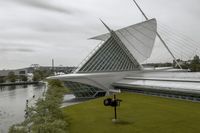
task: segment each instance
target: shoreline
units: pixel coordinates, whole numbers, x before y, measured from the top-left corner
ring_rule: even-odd
[[[41,83],[38,81],[32,81],[30,82],[20,82],[6,83],[0,83],[0,86],[8,86],[19,85],[23,85],[36,84]]]

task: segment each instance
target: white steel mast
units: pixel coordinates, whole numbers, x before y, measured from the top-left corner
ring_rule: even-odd
[[[162,38],[160,34],[157,32],[156,33],[157,35],[160,40],[168,51],[171,55],[176,63],[181,70],[182,68],[179,63],[178,63],[176,58],[170,50],[166,43],[165,42]],[[133,1],[140,11],[147,21],[148,20],[149,20],[147,16],[145,14],[137,3],[136,0],[133,0]]]

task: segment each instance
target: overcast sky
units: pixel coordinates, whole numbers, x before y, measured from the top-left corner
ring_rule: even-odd
[[[103,19],[112,29],[117,29],[143,21],[144,19],[141,14],[131,0],[0,0],[0,69],[6,69],[26,67],[32,64],[51,65],[51,59],[54,58],[56,65],[60,65],[69,66],[78,65],[99,42],[92,40],[88,40],[88,38],[107,32],[106,30],[99,20],[99,18]],[[174,1],[164,0],[138,0],[138,2],[149,17],[153,17],[165,24],[199,42],[200,42],[200,7],[199,9],[200,1],[198,0],[178,0]]]

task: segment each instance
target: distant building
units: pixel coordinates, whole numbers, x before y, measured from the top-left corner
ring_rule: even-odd
[[[26,76],[28,72],[27,69],[16,69],[14,70],[0,70],[0,77],[4,77],[8,75],[10,72],[15,72],[13,73],[17,76],[23,76],[21,75]]]
[[[19,69],[4,70],[0,70],[0,77],[6,77],[9,73],[10,72],[15,72],[13,73],[17,76],[20,76],[25,75],[23,76],[28,76],[29,73],[33,73],[35,69],[36,70],[47,71],[52,71],[52,70],[56,73],[63,73],[67,74],[70,73],[76,69],[76,67],[60,66],[55,66],[53,70],[51,66],[39,66],[38,64],[34,64],[34,67],[32,64],[31,67],[30,67]]]
[[[49,66],[40,66],[37,64],[33,64],[35,65],[30,65],[32,66],[24,69],[27,69],[28,73],[33,73],[34,70],[51,71],[52,71],[56,73],[61,73],[61,72],[66,74],[70,73],[76,69],[76,67],[72,66],[74,67],[64,66],[53,66],[55,67]]]

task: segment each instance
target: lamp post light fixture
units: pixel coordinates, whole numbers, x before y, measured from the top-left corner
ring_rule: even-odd
[[[104,103],[103,101],[104,105],[105,106],[109,106],[114,107],[114,119],[111,121],[116,122],[117,118],[117,106],[120,106],[120,103],[122,100],[116,98],[116,96],[114,93],[113,99],[111,98],[104,99]]]

